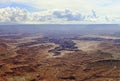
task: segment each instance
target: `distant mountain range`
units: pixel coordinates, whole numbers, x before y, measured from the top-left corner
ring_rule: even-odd
[[[82,24],[84,25],[76,24],[39,24],[33,25],[35,24],[28,24],[30,25],[26,24],[27,25],[23,24],[25,25],[0,25],[0,32],[4,33],[5,31],[5,33],[16,32],[26,32],[31,33],[42,32],[46,33],[45,32],[47,33],[51,31],[54,32],[60,31],[61,33],[61,31],[65,32],[74,33],[78,33],[83,34],[81,33],[85,34],[83,33],[92,34],[96,33],[94,34],[101,33],[101,34],[104,33],[102,34],[107,33],[112,33],[112,34],[120,31],[120,25],[116,24]]]

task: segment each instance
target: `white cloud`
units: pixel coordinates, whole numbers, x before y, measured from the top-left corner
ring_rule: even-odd
[[[27,19],[27,15],[28,17],[27,11],[23,10],[19,8],[11,8],[7,7],[9,8],[4,8],[0,9],[0,22],[25,22]]]
[[[37,12],[30,12],[26,10],[18,8],[12,8],[8,7],[6,8],[1,8],[0,11],[0,22],[13,23],[32,23],[30,24],[39,23],[64,23],[71,24],[71,23],[75,24],[78,23],[76,24],[80,23],[78,24],[83,23],[81,24],[88,23],[118,23],[120,21],[120,17],[104,15],[103,16],[96,14],[98,13],[94,10],[92,10],[88,13],[87,14],[82,12],[78,10],[62,9],[58,10],[60,9],[55,10],[57,9],[43,11]]]
[[[4,3],[9,2],[9,0],[0,0],[0,3]]]
[[[120,0],[49,0],[51,1],[45,0],[0,0],[0,8],[1,7],[1,5],[15,3],[19,3],[19,7],[21,8],[14,8],[9,7],[9,4],[7,8],[1,8],[0,9],[0,22],[7,22],[12,23],[10,22],[21,23],[119,23],[120,19],[120,13],[119,9],[120,9],[119,3],[120,5]],[[43,10],[44,11],[39,11],[33,12],[34,10],[30,11],[32,12],[27,11],[27,7],[38,8],[36,9],[41,10]],[[23,9],[20,9],[23,8],[20,4],[24,4],[28,6],[25,8]],[[28,9],[30,10],[32,8]]]
[[[48,0],[40,0],[42,1],[38,1],[38,2],[33,4],[33,5],[38,8],[49,9],[47,10],[54,9],[65,9],[67,8],[73,10],[79,10],[79,11],[84,13],[87,12],[85,13],[89,13],[92,11],[90,10],[95,10],[96,12],[96,14],[103,16],[103,15],[114,16],[120,16],[119,14],[120,14],[119,8],[120,10],[120,6],[119,3],[120,5],[120,0],[118,1],[119,0],[114,1],[116,0],[53,0],[49,2]],[[102,5],[103,4],[105,5]]]

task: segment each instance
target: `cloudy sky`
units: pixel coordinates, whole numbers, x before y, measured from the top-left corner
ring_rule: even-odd
[[[88,24],[100,24],[104,23],[119,24],[120,22],[120,0],[0,0],[0,24],[18,23],[21,24],[51,24]]]

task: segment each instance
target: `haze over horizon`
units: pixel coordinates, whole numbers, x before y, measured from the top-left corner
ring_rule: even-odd
[[[31,0],[0,0],[0,24],[120,24],[120,10],[119,12],[120,7],[120,5],[119,7],[120,1],[118,0],[98,0],[100,1],[92,0],[70,0],[72,1],[66,0],[50,0],[52,1],[44,0],[35,0],[37,1]]]

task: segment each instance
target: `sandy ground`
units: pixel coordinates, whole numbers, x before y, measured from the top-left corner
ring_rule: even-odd
[[[31,42],[36,41],[34,39],[38,38],[42,38],[43,36],[44,35],[39,35],[37,36],[25,37],[16,41],[18,41],[18,43],[22,43]]]
[[[83,41],[77,40],[73,40],[76,44],[76,45],[80,51],[81,50],[87,52],[97,50],[98,46],[100,43],[101,42],[95,41]]]
[[[82,37],[88,37],[97,38],[95,37],[99,38],[110,39],[120,39],[120,37],[114,36],[106,36],[94,35],[85,35],[83,36],[79,36]]]

